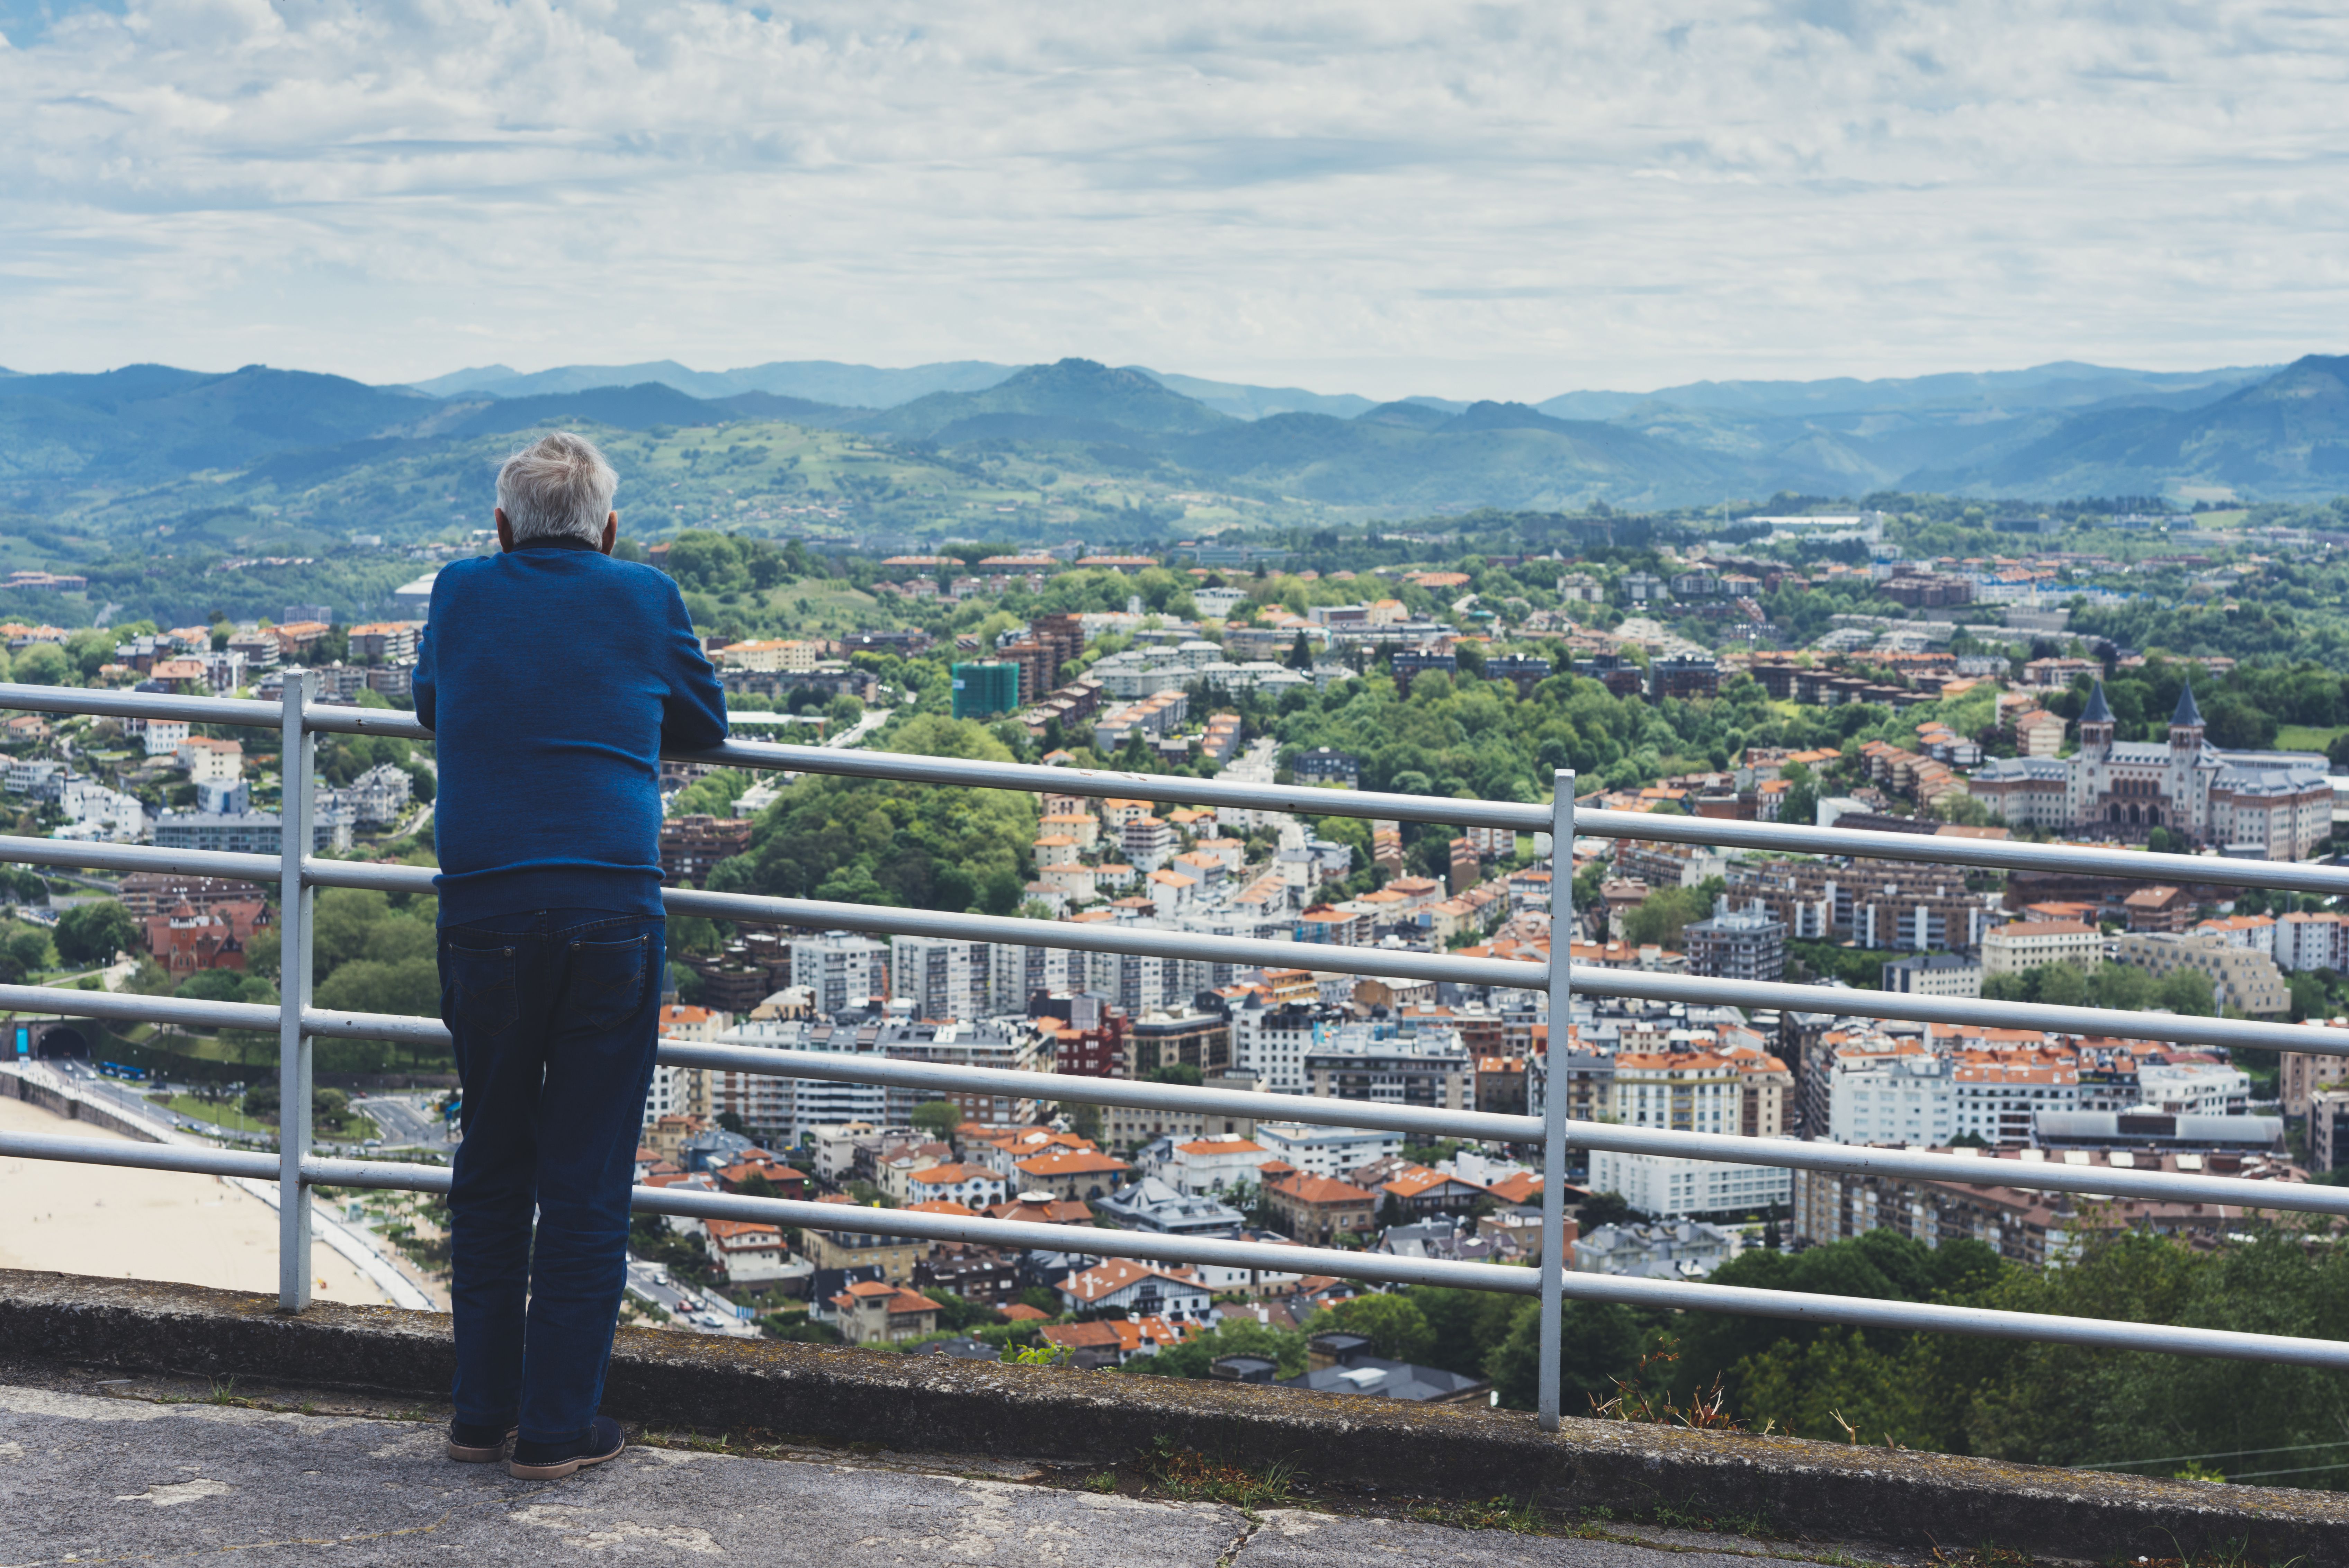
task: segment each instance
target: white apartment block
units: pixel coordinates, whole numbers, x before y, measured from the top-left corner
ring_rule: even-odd
[[[779,1077],[764,1074],[717,1073],[711,1088],[714,1105],[736,1110],[754,1135],[778,1149],[795,1147],[802,1134],[821,1126],[860,1122],[882,1126],[887,1114],[886,1091],[883,1085]],[[854,1050],[865,1031],[812,1024],[804,1020],[753,1020],[745,1021],[717,1037],[720,1044],[802,1051]]]
[[[179,764],[188,769],[190,783],[199,784],[211,782],[233,782],[242,775],[242,749],[240,742],[192,736],[182,741],[173,754]]]
[[[2280,969],[2292,972],[2325,968],[2349,973],[2349,919],[2337,913],[2291,913],[2277,919],[2273,934],[2273,960]]]
[[[1952,1063],[1949,1057],[1920,1053],[1838,1058],[1829,1082],[1829,1141],[1856,1145],[1884,1144],[1945,1147],[1957,1131]]]
[[[1593,1150],[1590,1156],[1590,1188],[1595,1191],[1616,1191],[1636,1212],[1657,1219],[1685,1219],[1713,1214],[1741,1214],[1770,1206],[1791,1204],[1793,1171],[1784,1168],[1690,1159],[1665,1156]]]
[[[150,720],[144,722],[145,738],[145,753],[146,756],[174,755],[189,738],[191,725],[186,721]]]
[[[2182,1063],[2160,1064],[2140,1064],[2137,1073],[2139,1101],[2145,1107],[2178,1115],[2242,1116],[2248,1114],[2251,1085],[2247,1075],[2239,1069],[2214,1063]]]
[[[2024,1146],[2031,1141],[2034,1116],[2041,1111],[2071,1112],[2081,1108],[2081,1088],[2075,1069],[2029,1063],[1969,1063],[1956,1067],[1953,1076],[1955,1127],[1949,1137],[1971,1134],[1993,1146]]]
[[[2067,962],[2088,968],[2103,961],[2104,939],[2095,928],[2075,921],[2018,922],[1989,929],[1982,938],[1981,951],[1984,975],[2014,973],[2047,964]]]
[[[1318,1127],[1297,1123],[1267,1123],[1257,1126],[1253,1140],[1266,1151],[1267,1158],[1283,1160],[1306,1174],[1338,1179],[1346,1179],[1351,1172],[1379,1159],[1402,1154],[1403,1139],[1400,1132]]]
[[[1243,1005],[1233,1013],[1233,1066],[1256,1075],[1259,1090],[1275,1093],[1301,1094],[1307,1092],[1306,1058],[1321,1045],[1323,1028],[1309,1009]]]

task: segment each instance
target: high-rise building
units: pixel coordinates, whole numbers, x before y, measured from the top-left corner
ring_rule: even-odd
[[[1784,972],[1787,929],[1785,924],[1757,905],[1744,911],[1724,911],[1684,928],[1683,941],[1691,972],[1704,976],[1754,981],[1776,981]]]
[[[812,994],[814,1011],[819,1017],[829,1018],[887,993],[886,948],[874,939],[843,932],[794,938],[791,944],[791,985],[808,987]]]
[[[1024,992],[999,1006],[994,1000],[992,980],[994,970],[990,944],[939,938],[900,935],[890,939],[892,993],[913,1002],[916,1017],[930,1021],[976,1020],[998,1012],[1017,1012],[1024,1002]]]
[[[951,669],[953,718],[984,720],[1017,711],[1021,702],[1020,667],[1015,662],[991,660],[954,663]]]

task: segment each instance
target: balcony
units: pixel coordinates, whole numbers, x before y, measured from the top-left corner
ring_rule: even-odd
[[[1727,1475],[1775,1480],[1764,1499],[1820,1540],[1910,1532],[1915,1518],[1860,1505],[1864,1496],[1964,1495],[1950,1520],[2030,1515],[2010,1491],[2113,1498],[2114,1520],[2138,1507],[2203,1537],[2262,1508],[2340,1559],[2349,1537],[2323,1494],[2224,1488],[2224,1502],[2172,1497],[2157,1483],[1868,1450],[1864,1464],[1825,1445],[1563,1421],[1558,1389],[1560,1310],[1568,1299],[2344,1370],[2349,1345],[2329,1340],[1573,1272],[1563,1268],[1563,1175],[1568,1148],[1887,1178],[2349,1216],[2349,1189],[1770,1139],[1571,1120],[1563,1092],[1530,1116],[755,1048],[666,1043],[662,1063],[747,1074],[1361,1128],[1537,1147],[1544,1164],[1541,1267],[1529,1268],[638,1188],[639,1210],[1195,1264],[1319,1272],[1379,1283],[1443,1285],[1536,1297],[1540,1302],[1540,1409],[1530,1419],[1502,1411],[1406,1409],[1226,1386],[1160,1386],[1031,1368],[982,1368],[776,1345],[678,1346],[631,1335],[613,1397],[642,1418],[723,1432],[773,1431],[777,1401],[819,1436],[896,1421],[907,1447],[941,1447],[936,1431],[988,1438],[998,1452],[1053,1459],[1094,1410],[1110,1442],[1147,1449],[1154,1422],[1272,1464],[1303,1446],[1338,1483],[1394,1491],[1416,1476],[1464,1496],[1484,1480],[1523,1481],[1526,1497],[1630,1497],[1642,1466],[1728,1497]],[[446,1046],[438,1019],[322,1011],[308,997],[311,901],[322,887],[429,891],[429,869],[317,859],[308,814],[314,737],[322,732],[430,738],[409,714],[315,705],[304,680],[286,680],[281,702],[0,686],[0,707],[275,729],[288,763],[282,841],[274,856],[0,837],[0,861],[274,881],[280,888],[284,1002],[274,1007],[27,986],[0,986],[0,1009],[274,1033],[285,1118],[278,1153],[19,1134],[0,1136],[0,1156],[213,1173],[274,1184],[279,1196],[279,1290],[274,1304],[159,1290],[121,1304],[110,1335],[95,1298],[130,1286],[14,1275],[0,1310],[23,1353],[104,1365],[162,1354],[120,1329],[152,1320],[210,1324],[178,1366],[425,1391],[435,1386],[437,1320],[311,1305],[312,1186],[445,1191],[445,1169],[320,1155],[308,1127],[313,1040],[388,1039]],[[1570,774],[1546,807],[739,742],[678,760],[943,784],[1413,821],[1573,840],[1578,836],[2348,894],[2349,869],[1574,809]],[[1557,1019],[1575,992],[1706,1005],[1815,1011],[1823,994],[1812,987],[1574,965],[1562,940],[1547,964],[674,889],[669,910],[738,921],[1165,957],[1545,992]],[[1834,992],[1835,1011],[1889,1018],[2349,1055],[2349,1033],[2279,1023],[1870,992]],[[1333,1432],[1391,1422],[1402,1471],[1326,1456]],[[1256,1530],[1244,1550],[1265,1557],[1290,1536]],[[1051,1414],[1004,1426],[1022,1407]]]

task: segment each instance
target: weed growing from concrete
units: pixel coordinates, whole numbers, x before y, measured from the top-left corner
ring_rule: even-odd
[[[1409,1517],[1418,1521],[1442,1524],[1472,1531],[1500,1530],[1518,1533],[1538,1533],[1544,1531],[1544,1522],[1531,1500],[1518,1501],[1499,1495],[1481,1502],[1433,1501],[1421,1503],[1409,1510]]]
[[[1666,1338],[1656,1350],[1645,1354],[1630,1377],[1612,1379],[1617,1391],[1614,1397],[1603,1403],[1590,1395],[1593,1418],[1682,1427],[1692,1430],[1739,1432],[1744,1428],[1725,1411],[1725,1391],[1718,1376],[1712,1388],[1692,1395],[1687,1407],[1677,1404],[1667,1391],[1649,1391],[1643,1386],[1643,1376],[1652,1365],[1675,1363],[1680,1357],[1674,1341]]]
[[[1161,1436],[1141,1463],[1147,1483],[1169,1496],[1186,1501],[1210,1500],[1248,1511],[1259,1506],[1291,1504],[1299,1501],[1295,1489],[1301,1476],[1295,1466],[1286,1461],[1276,1461],[1258,1473],[1208,1457]]]

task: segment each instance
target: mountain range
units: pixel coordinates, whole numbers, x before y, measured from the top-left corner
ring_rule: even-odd
[[[2153,373],[2067,362],[2021,370],[1888,380],[1707,381],[1646,393],[1569,392],[1537,404],[1413,398],[1392,401],[1209,380],[1074,358],[1021,368],[961,360],[895,370],[813,360],[703,373],[672,362],[520,372],[491,365],[400,388],[251,365],[222,375],[146,364],[93,375],[0,375],[0,487],[19,510],[38,511],[87,489],[163,485],[202,475],[265,477],[284,491],[399,453],[569,422],[639,431],[772,420],[927,452],[1020,453],[1070,469],[1288,499],[1342,515],[1396,516],[1475,507],[1669,506],[1757,500],[1781,491],[1846,497],[1896,488],[2028,499],[2103,494],[2304,500],[2349,491],[2349,358],[2309,356],[2286,366]]]

